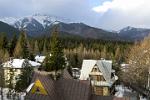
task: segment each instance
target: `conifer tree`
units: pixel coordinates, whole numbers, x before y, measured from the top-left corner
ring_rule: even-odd
[[[55,27],[52,33],[50,44],[50,53],[48,54],[47,55],[45,62],[45,70],[49,71],[54,70],[55,72],[55,76],[57,73],[57,71],[63,69],[65,66],[65,60],[63,52],[62,44],[60,42],[58,38],[58,31],[57,27]]]
[[[29,52],[30,48],[29,43],[27,39],[26,33],[24,31],[22,34],[21,32],[19,39],[15,48],[14,55],[16,58],[29,58],[30,56],[30,50]]]
[[[14,34],[10,42],[9,43],[9,52],[10,56],[13,56],[13,54],[17,41],[17,36],[18,35]]]
[[[5,33],[1,33],[0,38],[0,49],[7,49],[8,41]]]
[[[24,61],[24,65],[22,71],[22,72],[19,77],[19,79],[18,79],[16,84],[15,89],[17,92],[21,92],[29,86],[31,80],[31,76],[33,71],[33,69],[29,63],[29,61],[27,60]]]
[[[44,43],[43,50],[42,54],[45,55],[47,54],[47,49],[46,45],[47,41],[45,39]]]
[[[39,50],[38,41],[36,40],[34,44],[34,55],[40,54],[39,53],[40,51]]]

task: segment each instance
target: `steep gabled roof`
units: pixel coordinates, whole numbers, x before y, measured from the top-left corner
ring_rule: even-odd
[[[101,72],[102,72],[104,77],[106,81],[110,82],[111,80],[111,75],[112,65],[112,61],[100,60],[98,60],[97,63],[97,65]]]
[[[112,63],[112,61],[104,60],[83,60],[82,68],[81,71],[80,80],[87,80],[89,77],[89,75],[95,65],[97,65],[99,69],[102,73],[106,81],[110,82],[111,78]]]
[[[55,86],[55,85],[54,81],[50,78],[49,74],[48,74],[45,72],[36,71],[35,73],[34,71],[34,77],[33,75],[32,82],[30,83],[35,83],[35,82],[37,79],[40,80],[40,81],[46,90],[46,91],[48,94],[49,95],[45,95],[33,93],[31,91],[33,87],[31,87],[25,98],[27,99],[25,100],[58,100],[57,97]]]
[[[89,78],[89,74],[92,70],[92,69],[97,62],[97,60],[83,60],[82,67],[81,71],[80,80],[87,80]]]
[[[89,81],[85,80],[81,81],[82,80],[74,80],[70,75],[66,69],[65,69],[62,76],[59,80],[55,81],[51,79],[48,72],[40,71],[35,71],[33,76],[31,84],[28,89],[26,97],[25,95],[25,100],[126,100],[124,99],[119,99],[113,96],[100,96],[92,94],[92,88]],[[39,80],[45,89],[45,91],[49,94],[47,95],[36,94],[31,93],[31,90],[34,84],[37,79],[39,79]]]
[[[90,83],[89,81],[84,82],[77,80],[72,79],[72,78],[66,69],[65,68],[63,75],[63,77],[56,81],[52,80],[48,73],[44,72],[42,72],[36,71],[34,74],[31,84],[27,90],[29,90],[26,92],[28,92],[25,98],[27,99],[25,100],[89,100],[90,96],[91,96],[90,91],[91,90]],[[35,83],[37,79],[40,81],[48,95],[43,95],[36,93],[32,93],[32,91],[31,91],[34,85],[31,85]]]

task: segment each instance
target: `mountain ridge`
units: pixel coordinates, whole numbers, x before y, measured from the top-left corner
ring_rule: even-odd
[[[74,22],[70,20],[62,18],[61,20],[61,18],[45,15],[41,15],[37,14],[39,15],[35,15],[19,18],[15,20],[12,18],[10,19],[13,19],[14,23],[12,25],[12,20],[11,23],[10,23],[5,20],[1,19],[0,20],[11,25],[19,30],[25,30],[28,34],[29,36],[34,37],[44,35],[49,35],[49,32],[52,30],[53,26],[57,24],[59,27],[61,32],[65,34],[76,35],[80,36],[84,38],[102,39],[115,40],[119,39],[119,36],[115,33],[106,31],[106,30],[101,29],[93,27],[90,26],[83,23],[80,23]],[[6,18],[4,19],[8,19],[10,18]]]
[[[136,41],[141,40],[145,37],[149,35],[150,31],[150,29],[142,28],[137,28],[129,26],[126,27],[118,31],[110,31],[99,28],[96,28],[85,24],[80,22],[74,22],[69,19],[62,18],[60,17],[51,16],[47,15],[36,14],[32,15],[23,17],[8,17],[0,18],[0,21],[2,21],[12,26],[18,30],[25,30],[29,36],[34,37],[36,37],[44,35],[48,36],[51,33],[53,26],[57,24],[59,27],[59,31],[63,33],[62,35],[61,33],[62,37],[64,33],[64,36],[79,36],[83,38],[91,38],[96,39],[111,40]]]
[[[150,29],[146,28],[137,28],[129,26],[126,27],[122,29],[118,32],[119,36],[125,39],[125,40],[136,41],[143,40],[147,35],[148,37],[150,33]]]

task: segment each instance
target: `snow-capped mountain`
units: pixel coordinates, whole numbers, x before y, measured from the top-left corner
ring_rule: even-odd
[[[142,28],[137,28],[129,26],[126,27],[122,29],[118,32],[120,34],[118,35],[127,40],[133,40],[131,41],[138,40],[142,40],[142,39],[150,34],[150,29]]]
[[[6,23],[20,30],[24,30],[29,34],[27,35],[34,36],[35,36],[43,34],[45,30],[46,29],[54,25],[55,24],[59,24],[61,22],[66,23],[70,23],[72,22],[68,19],[63,18],[54,16],[43,15],[39,14],[35,14],[33,15],[22,17],[1,17],[0,20],[1,21]]]
[[[22,17],[1,17],[0,20],[1,21],[13,26],[19,29],[23,28],[23,30],[26,26],[27,27],[27,25],[32,23],[33,21],[34,23],[36,19],[37,23],[41,24],[43,27],[44,28],[45,28],[53,24],[54,24],[61,22],[68,23],[72,22],[68,19],[63,18],[55,16],[43,15],[39,14],[35,14],[33,15]],[[34,26],[36,26],[35,22],[34,24]],[[25,26],[23,26],[24,24]]]
[[[133,29],[134,29],[134,27],[128,26],[118,31],[118,33],[129,31]]]
[[[71,23],[71,20],[69,19],[59,17],[55,16],[51,16],[45,15],[36,14],[31,17],[35,19],[38,21],[38,22],[42,24],[44,28],[51,25],[52,24],[58,24],[59,22],[70,23]]]
[[[114,40],[115,38],[118,39],[118,38],[117,34],[110,32],[109,32],[105,30],[92,27],[89,26],[85,24],[69,20],[69,19],[59,17],[44,15],[38,14],[34,14],[34,15],[22,17],[15,18],[11,17],[8,17],[0,18],[0,21],[2,21],[20,30],[25,30],[29,36],[34,36],[49,35],[49,34],[51,31],[52,27],[56,24],[60,25],[59,26],[59,30],[63,37],[64,36],[74,36],[74,35],[86,38],[98,38]]]
[[[10,25],[14,25],[14,23],[20,18],[16,17],[0,17],[0,21],[1,21]]]

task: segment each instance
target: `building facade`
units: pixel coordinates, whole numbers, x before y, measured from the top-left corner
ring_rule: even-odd
[[[83,60],[82,68],[81,70],[81,74],[79,79],[82,80],[90,80],[92,87],[92,93],[96,95],[109,96],[110,94],[112,85],[113,85],[118,78],[115,74],[115,72],[112,68],[112,61],[104,60]]]
[[[33,61],[30,61],[26,59],[13,59],[11,60],[6,62],[1,65],[1,70],[3,74],[3,80],[6,87],[9,83],[7,82],[11,79],[13,84],[15,85],[17,80],[18,80],[19,76],[21,73],[23,68],[27,66],[36,67],[40,66],[40,64]]]

